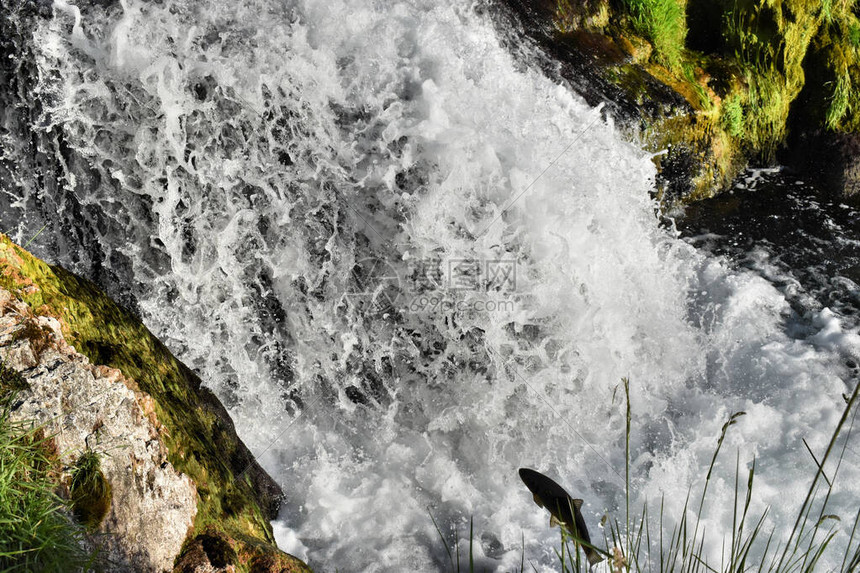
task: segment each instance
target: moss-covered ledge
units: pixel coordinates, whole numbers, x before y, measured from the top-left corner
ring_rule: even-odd
[[[763,165],[778,161],[813,176],[829,190],[846,195],[860,193],[860,80],[860,0],[643,0],[500,0],[503,16],[507,8],[513,29],[524,30],[523,41],[532,41],[557,64],[543,66],[561,77],[591,104],[605,103],[610,113],[652,152],[658,168],[658,196],[666,207],[709,197],[730,186],[738,172],[749,163]]]
[[[92,283],[61,268],[47,264],[15,244],[6,236],[0,234],[0,285],[26,303],[36,314],[58,318],[65,338],[93,363],[118,369],[153,398],[162,438],[168,450],[168,458],[175,468],[192,479],[198,491],[197,516],[176,565],[184,564],[184,570],[193,571],[194,560],[186,555],[206,539],[223,539],[232,549],[236,570],[275,571],[310,571],[302,562],[277,550],[269,521],[276,516],[282,493],[278,485],[257,463],[250,452],[237,436],[232,422],[224,407],[193,372],[173,356],[167,349],[140,321],[113,302]]]

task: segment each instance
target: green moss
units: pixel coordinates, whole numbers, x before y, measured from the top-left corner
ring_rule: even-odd
[[[834,130],[838,130],[843,120],[848,113],[851,105],[851,78],[847,70],[844,73],[840,74],[835,83],[835,87],[831,97],[830,104],[827,109],[825,122],[828,128]]]
[[[112,488],[102,472],[100,458],[97,453],[89,451],[81,455],[72,469],[70,491],[72,509],[75,516],[90,532],[96,531],[107,514],[110,507],[112,496]]]
[[[237,532],[268,542],[274,541],[266,515],[272,507],[262,507],[260,500],[272,495],[254,481],[255,471],[244,472],[240,481],[235,478],[254,460],[232,433],[229,418],[216,398],[201,385],[199,378],[179,361],[136,319],[119,307],[91,283],[57,267],[53,267],[37,259],[0,235],[0,286],[14,293],[39,313],[57,317],[70,344],[96,364],[102,364],[119,369],[155,400],[155,413],[165,430],[162,435],[169,452],[169,459],[176,469],[190,476],[197,486],[199,497],[195,532],[211,523],[228,532]]]
[[[684,148],[693,160],[682,162],[700,166],[691,173],[693,196],[712,196],[749,160],[771,162],[788,137],[789,126],[803,130],[823,128],[843,132],[860,131],[860,5],[854,0],[611,0],[607,34],[631,57],[627,63],[604,65],[602,77],[624,89],[630,101],[644,106],[642,121],[651,150]],[[649,107],[648,79],[642,79],[643,71],[684,97],[690,105],[691,111],[674,108],[655,115],[653,105]],[[653,44],[651,52],[636,47]]]
[[[860,48],[860,23],[857,22],[856,17],[854,17],[852,22],[851,20],[847,25],[848,33],[847,37],[849,45],[855,49]]]
[[[747,90],[737,94],[743,103],[744,118],[743,141],[749,151],[771,159],[778,145],[784,141],[791,104],[798,96],[805,82],[804,58],[824,16],[821,3],[817,1],[803,0],[788,2],[777,0],[761,3],[750,0],[722,0],[725,11],[723,31],[726,42],[726,55],[734,57],[743,70]]]
[[[722,106],[721,113],[721,126],[728,134],[735,138],[742,138],[744,133],[744,112],[739,96],[733,96],[725,101]]]
[[[572,32],[579,29],[602,30],[609,23],[609,11],[608,0],[557,0],[556,7],[556,15],[554,21],[556,28],[563,33]]]
[[[807,120],[812,123],[823,123],[828,129],[838,132],[850,132],[860,129],[860,95],[856,88],[860,83],[860,21],[857,16],[857,4],[854,0],[835,3],[830,9],[831,16],[825,20],[814,40],[808,67],[812,68],[813,81],[807,90],[808,109],[804,111],[812,116]]]
[[[176,562],[174,573],[190,573],[201,570],[227,570],[234,569],[238,573],[312,573],[305,564],[278,550],[269,544],[262,543],[257,539],[239,534],[228,538],[215,528],[209,526],[192,538],[187,540],[179,557]]]
[[[687,61],[681,64],[682,79],[686,82],[686,89],[693,95],[687,97],[688,101],[692,100],[693,107],[697,110],[707,111],[711,111],[716,107],[708,92],[707,88],[700,83],[696,76],[696,65],[692,62]]]

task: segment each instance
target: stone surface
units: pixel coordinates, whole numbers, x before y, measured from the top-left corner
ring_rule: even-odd
[[[169,461],[177,470],[190,476],[198,489],[199,499],[195,530],[214,522],[222,529],[242,533],[271,545],[274,541],[269,523],[277,514],[281,493],[277,483],[259,465],[251,453],[238,437],[229,414],[213,393],[206,388],[198,376],[173,356],[169,351],[138,319],[109,298],[92,283],[59,267],[46,264],[0,234],[0,285],[42,315],[56,318],[67,341],[93,363],[115,368],[153,399],[153,410],[164,429],[161,436],[167,448]]]
[[[16,396],[12,419],[31,420],[44,425],[46,433],[52,436],[64,467],[71,467],[79,456],[88,450],[100,453],[102,470],[112,489],[110,509],[91,541],[100,547],[111,571],[170,571],[197,514],[197,491],[190,478],[176,471],[167,459],[167,452],[160,436],[160,426],[153,413],[152,400],[116,369],[93,365],[66,342],[57,319],[33,314],[29,306],[15,299],[8,291],[0,289],[0,355],[5,365],[18,371],[29,387]]]
[[[503,39],[515,57],[536,62],[549,77],[566,85],[593,106],[603,104],[603,113],[613,118],[616,125],[651,151],[668,151],[653,157],[659,173],[656,183],[658,197],[667,208],[678,202],[707,197],[726,187],[746,163],[746,158],[739,154],[713,126],[708,112],[701,108],[700,96],[688,82],[673,82],[667,73],[657,73],[660,68],[646,63],[653,50],[648,42],[634,35],[614,37],[600,26],[594,29],[575,28],[560,32],[557,16],[562,4],[546,0],[501,0],[493,14]],[[711,89],[710,97],[719,99]]]
[[[166,555],[183,557],[201,535],[214,534],[228,541],[236,553],[235,571],[310,571],[300,560],[277,550],[269,521],[277,515],[282,492],[237,435],[228,412],[198,376],[176,358],[135,316],[123,309],[90,282],[57,266],[48,265],[0,234],[0,281],[9,329],[3,336],[4,357],[26,376],[72,376],[64,371],[66,361],[85,365],[91,376],[73,382],[83,391],[49,388],[30,406],[30,415],[59,416],[62,429],[74,420],[77,434],[85,434],[76,451],[64,452],[64,463],[74,462],[88,447],[105,453],[103,467],[114,492],[113,508],[102,525],[104,531],[126,528],[126,552],[143,564],[142,551],[159,566],[134,565],[134,571],[171,570],[174,564]],[[165,480],[172,473],[149,471],[157,465],[162,470],[169,469],[196,487],[196,515],[191,515],[194,524],[188,529],[183,518],[171,516],[169,505],[157,500],[173,491]],[[143,442],[132,446],[118,442],[119,432],[104,430],[105,419],[115,421],[121,416],[115,427],[138,420],[145,428]],[[143,504],[120,515],[126,493],[136,489],[150,495]],[[143,548],[135,555],[133,544],[162,538],[169,539],[165,550],[151,555]],[[25,408],[30,388],[16,401],[17,409]],[[99,388],[109,388],[109,402],[102,402]],[[165,523],[151,520],[154,513],[164,514]],[[90,391],[90,402],[80,402]],[[123,525],[110,521],[116,515]],[[119,473],[107,470],[111,463]]]
[[[842,195],[846,197],[860,197],[860,134],[855,133],[846,134],[829,132],[822,129],[806,129],[798,128],[797,133],[792,135],[788,148],[780,159],[803,175],[811,177],[826,190],[836,195]]]

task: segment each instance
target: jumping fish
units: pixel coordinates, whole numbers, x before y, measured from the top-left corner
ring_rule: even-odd
[[[532,493],[534,501],[540,507],[545,508],[551,513],[550,526],[559,525],[576,538],[591,544],[590,537],[583,517],[580,511],[583,501],[579,499],[574,499],[558,484],[548,477],[534,470],[527,468],[520,468],[519,473],[522,480]],[[592,547],[582,546],[589,564],[593,566],[604,559]]]

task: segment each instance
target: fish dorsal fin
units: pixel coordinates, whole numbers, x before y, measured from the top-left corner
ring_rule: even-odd
[[[533,494],[533,499],[536,504],[543,509],[544,505],[541,499],[537,494]]]
[[[580,509],[583,504],[583,500],[581,499],[571,499],[571,502],[573,506],[576,510],[580,510]]]

